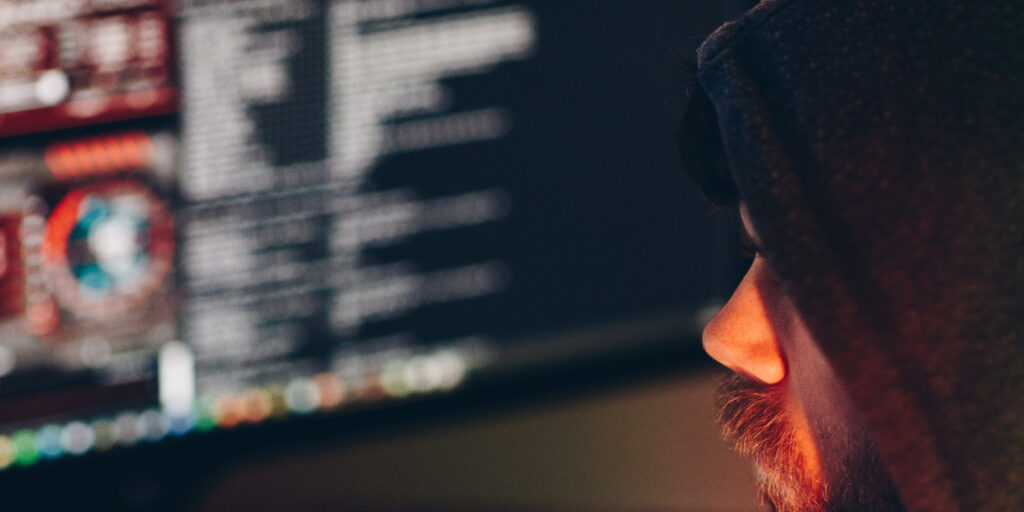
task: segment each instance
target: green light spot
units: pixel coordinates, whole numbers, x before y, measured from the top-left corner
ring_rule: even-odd
[[[211,402],[208,400],[198,400],[195,405],[195,430],[200,431],[209,431],[217,426],[216,420]]]
[[[14,450],[14,463],[20,466],[29,466],[35,464],[39,459],[39,455],[36,450],[36,434],[31,430],[20,430],[12,436],[12,442]]]

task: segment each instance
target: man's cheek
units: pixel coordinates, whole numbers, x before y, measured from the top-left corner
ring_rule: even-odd
[[[798,400],[789,399],[786,405],[786,412],[788,419],[792,426],[793,446],[797,453],[798,459],[806,479],[811,482],[820,485],[824,483],[824,472],[822,464],[822,455],[818,441],[811,426],[807,412]]]

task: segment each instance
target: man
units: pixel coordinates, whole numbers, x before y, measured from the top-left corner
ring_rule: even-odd
[[[704,330],[706,352],[736,373],[720,397],[725,433],[758,464],[762,492],[777,511],[1024,511],[1024,3],[1019,0],[766,0],[735,22],[724,25],[702,45],[682,134],[684,163],[714,203],[737,208],[758,255],[730,300]]]

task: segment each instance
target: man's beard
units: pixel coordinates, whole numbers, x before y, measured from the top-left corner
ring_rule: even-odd
[[[795,431],[785,409],[781,386],[770,386],[755,383],[738,375],[732,375],[720,385],[718,399],[719,417],[726,439],[734,442],[738,452],[754,459],[758,466],[758,486],[763,498],[777,512],[904,512],[896,488],[888,474],[866,429],[859,425],[850,425],[841,436],[837,435],[821,446],[821,459],[831,458],[839,474],[827,475],[819,481],[808,474],[806,463],[796,444]]]

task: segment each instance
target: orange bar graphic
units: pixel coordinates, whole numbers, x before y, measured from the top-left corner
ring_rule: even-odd
[[[60,142],[52,144],[45,150],[45,161],[53,176],[58,179],[65,179],[130,171],[151,167],[152,161],[152,141],[144,132],[128,132],[110,136],[93,138],[79,141]]]

